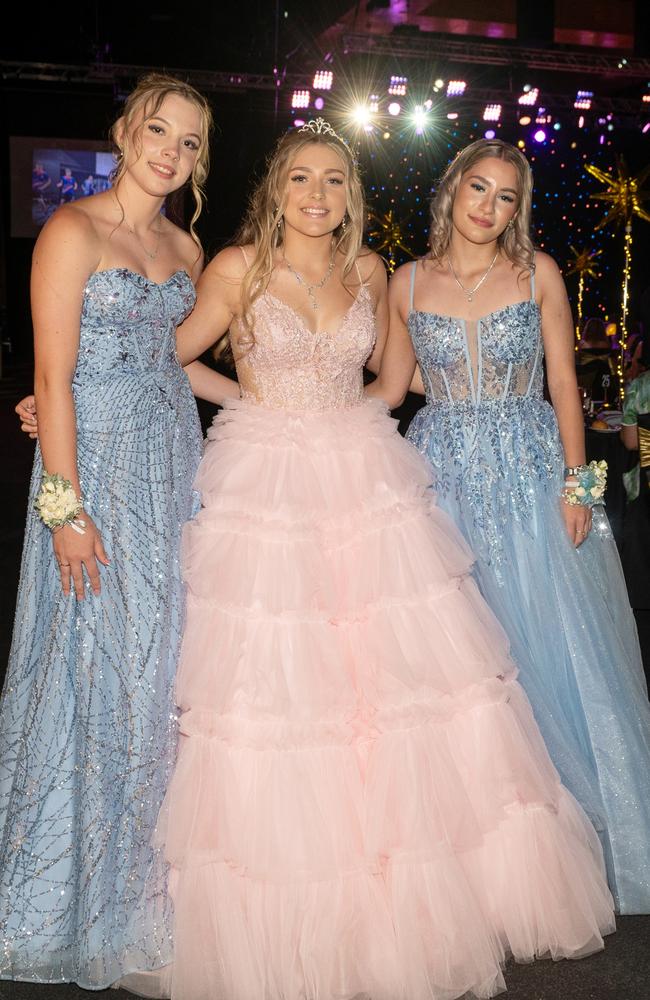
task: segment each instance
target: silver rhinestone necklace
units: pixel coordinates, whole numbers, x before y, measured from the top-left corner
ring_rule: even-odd
[[[469,289],[464,286],[459,279],[454,269],[449,254],[447,257],[449,268],[452,275],[458,285],[465,294],[469,302],[471,302],[475,294],[487,278],[496,262],[499,252],[498,247],[497,250],[492,261],[487,269],[475,286],[473,288]]]
[[[294,276],[300,285],[302,285],[306,290],[314,310],[318,310],[318,304],[313,290],[323,288],[326,283],[330,278],[334,268],[334,255],[332,255],[328,268],[323,278],[318,283],[309,284],[292,266],[286,257],[283,250],[283,259],[288,269]]]

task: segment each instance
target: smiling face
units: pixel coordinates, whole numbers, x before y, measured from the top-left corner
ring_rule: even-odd
[[[470,242],[484,244],[496,240],[504,231],[509,222],[515,217],[519,204],[519,178],[514,164],[504,159],[488,156],[477,161],[462,176],[454,199],[452,217],[454,229]]]
[[[331,234],[341,223],[346,213],[347,199],[347,179],[345,163],[332,146],[324,143],[308,142],[298,150],[289,168],[284,195],[284,223],[287,230],[294,230],[301,234],[316,237]]]
[[[201,145],[201,116],[198,108],[190,101],[174,93],[166,94],[158,109],[145,108],[136,117],[127,136],[127,169],[147,193],[161,198],[179,188],[189,179],[197,159]]]

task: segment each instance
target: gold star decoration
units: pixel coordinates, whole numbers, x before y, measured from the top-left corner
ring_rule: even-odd
[[[578,250],[571,244],[570,249],[573,255],[573,259],[568,262],[568,268],[567,275],[578,274],[582,279],[591,278],[596,279],[599,275],[596,270],[595,262],[597,257],[602,253],[602,250],[595,251],[585,248]]]
[[[368,215],[369,221],[374,224],[374,229],[369,230],[368,235],[369,240],[374,241],[373,249],[380,253],[384,250],[388,253],[389,261],[394,269],[394,259],[395,251],[399,249],[413,257],[415,256],[406,244],[401,222],[394,218],[392,208],[382,216],[370,211]]]
[[[617,226],[630,223],[634,214],[646,221],[650,221],[650,214],[643,209],[642,203],[650,197],[650,190],[643,190],[643,185],[650,172],[650,165],[646,166],[636,177],[630,177],[623,157],[617,157],[617,176],[603,171],[594,165],[585,165],[585,169],[597,180],[606,185],[609,190],[589,196],[593,199],[611,203],[606,213],[594,229],[598,230],[612,222]]]

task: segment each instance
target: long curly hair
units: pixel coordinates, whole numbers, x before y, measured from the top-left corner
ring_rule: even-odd
[[[448,250],[452,233],[452,220],[453,204],[462,178],[477,162],[486,157],[493,157],[512,164],[516,169],[518,180],[518,207],[511,225],[507,226],[497,239],[497,244],[505,256],[523,272],[531,272],[534,267],[534,247],[530,234],[531,226],[533,179],[532,171],[527,160],[517,148],[501,140],[479,139],[459,151],[444,172],[431,203],[431,221],[429,237],[430,255],[435,261],[442,261]]]
[[[200,147],[188,182],[193,196],[195,207],[190,223],[190,233],[200,252],[201,244],[195,229],[195,225],[201,213],[205,199],[204,189],[209,170],[209,139],[213,126],[212,110],[205,97],[190,84],[175,77],[162,73],[149,73],[140,78],[136,86],[127,98],[121,116],[112,125],[109,133],[117,163],[111,175],[112,183],[115,189],[125,173],[130,150],[131,136],[136,149],[146,121],[157,114],[165,98],[172,93],[195,105],[200,115]],[[133,123],[142,112],[143,119],[133,131]]]
[[[241,291],[242,310],[240,320],[248,342],[253,339],[251,307],[256,298],[264,292],[270,280],[274,265],[275,253],[283,244],[284,230],[283,220],[288,175],[291,167],[301,149],[312,144],[330,146],[344,162],[347,193],[346,216],[334,232],[334,253],[344,253],[343,278],[350,273],[361,249],[365,219],[365,206],[364,193],[356,160],[346,143],[337,136],[323,132],[293,130],[281,136],[267,160],[264,176],[251,195],[245,216],[234,238],[235,245],[242,246],[252,244],[255,249],[253,260],[242,282]]]

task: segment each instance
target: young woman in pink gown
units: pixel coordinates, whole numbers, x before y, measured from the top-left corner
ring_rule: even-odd
[[[615,922],[598,837],[550,763],[501,630],[470,577],[472,555],[449,519],[435,504],[426,463],[401,436],[384,403],[364,396],[363,363],[376,364],[386,333],[386,274],[380,259],[362,248],[363,196],[356,165],[347,145],[320,120],[282,137],[253,200],[238,243],[216,255],[199,281],[197,307],[178,333],[179,361],[189,363],[229,329],[242,398],[227,400],[212,426],[196,483],[204,506],[183,537],[188,614],[175,695],[180,708],[181,751],[157,829],[170,866],[175,918],[175,958],[166,983],[141,987],[182,1000],[319,1000],[369,995],[375,1000],[447,1000],[467,994],[485,998],[504,990],[504,959],[579,957],[599,949]]]

